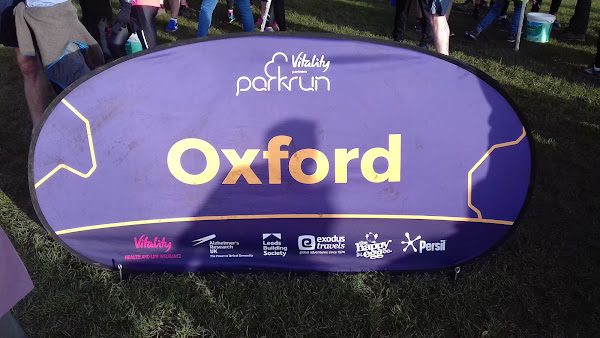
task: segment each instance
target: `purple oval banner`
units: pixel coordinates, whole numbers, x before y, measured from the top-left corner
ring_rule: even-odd
[[[147,271],[177,271],[267,269],[334,271],[407,270],[437,269],[458,265],[478,256],[497,244],[513,227],[527,197],[532,172],[529,139],[513,105],[494,80],[464,63],[424,51],[373,40],[326,35],[288,35],[272,36],[256,34],[183,42],[113,63],[67,89],[47,111],[42,125],[35,133],[30,154],[30,183],[34,204],[42,223],[63,245],[85,260],[105,267]]]

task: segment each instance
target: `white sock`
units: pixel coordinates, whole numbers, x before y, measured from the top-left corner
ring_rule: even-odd
[[[175,21],[176,24],[177,22],[177,18],[172,18],[169,20]]]

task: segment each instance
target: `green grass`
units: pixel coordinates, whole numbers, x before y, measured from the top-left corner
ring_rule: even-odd
[[[22,88],[22,82],[12,49],[0,48],[0,224],[12,240],[28,268],[36,289],[15,307],[14,314],[28,333],[35,337],[189,337],[291,336],[462,337],[550,336],[565,337],[600,335],[600,155],[600,89],[582,81],[580,70],[592,62],[600,19],[600,2],[594,2],[585,46],[563,44],[554,39],[545,45],[523,42],[521,52],[515,53],[502,39],[504,33],[492,26],[476,44],[461,38],[462,33],[478,24],[470,16],[454,11],[450,21],[452,29],[458,35],[451,40],[451,55],[474,65],[498,80],[520,107],[532,131],[535,150],[535,189],[521,222],[506,242],[488,255],[464,267],[457,281],[442,272],[391,275],[382,273],[341,274],[221,273],[174,275],[164,274],[138,275],[120,284],[118,273],[99,270],[84,263],[61,248],[38,224],[29,199],[27,176],[27,158],[31,127]],[[390,39],[393,13],[387,0],[287,0],[286,4],[290,30],[296,31],[321,31]],[[158,21],[161,43],[195,37],[196,20],[180,19],[180,31],[175,36],[162,32],[169,17],[163,14]],[[238,23],[232,26],[219,22],[226,17],[224,1],[217,8],[210,34],[242,31]],[[575,0],[564,0],[558,18],[566,24],[573,12]],[[201,0],[189,1],[196,17]],[[411,31],[408,43],[416,44],[417,35]]]

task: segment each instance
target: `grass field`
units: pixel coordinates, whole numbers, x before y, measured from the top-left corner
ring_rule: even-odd
[[[138,275],[120,284],[118,273],[99,270],[81,261],[64,250],[39,226],[30,201],[27,178],[27,159],[31,128],[22,88],[22,81],[12,49],[0,48],[0,224],[10,237],[28,268],[35,285],[34,291],[16,306],[13,313],[32,337],[237,337],[243,336],[380,337],[555,337],[600,336],[600,142],[600,88],[583,81],[579,71],[593,61],[597,31],[600,27],[600,2],[594,1],[586,45],[571,45],[552,40],[547,44],[522,43],[522,49],[517,54],[503,39],[505,33],[492,26],[476,44],[461,37],[465,30],[474,28],[477,22],[468,15],[454,11],[449,23],[457,36],[451,40],[451,55],[481,69],[500,82],[521,109],[533,135],[535,151],[535,184],[531,200],[519,225],[508,239],[490,254],[464,267],[458,280],[443,272],[403,274],[369,273],[355,274],[219,273],[175,275],[164,274]],[[390,39],[394,12],[386,0],[286,0],[286,7],[291,31],[331,32]],[[196,20],[180,19],[180,31],[175,36],[162,32],[168,21],[168,15],[161,15],[158,22],[161,42],[195,37]],[[223,0],[215,12],[211,34],[242,31],[239,25],[223,24],[226,8]],[[573,12],[576,0],[564,0],[558,18],[565,25]],[[201,0],[190,0],[193,15],[196,19]],[[411,31],[407,43],[416,44],[417,34]],[[547,12],[550,0],[546,0],[542,10]]]

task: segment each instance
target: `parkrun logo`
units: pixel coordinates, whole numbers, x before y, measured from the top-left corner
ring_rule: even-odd
[[[268,180],[269,184],[281,184],[281,159],[289,159],[289,173],[297,182],[305,184],[317,184],[326,178],[330,170],[330,162],[326,155],[319,150],[310,148],[298,150],[290,156],[288,151],[281,150],[281,146],[289,146],[293,138],[285,135],[274,136],[268,143],[267,151],[263,151],[263,159],[267,159],[269,176]],[[177,142],[170,148],[167,158],[168,167],[172,175],[178,180],[186,184],[199,185],[211,181],[218,173],[220,166],[220,160],[219,153],[209,142],[195,138],[189,138]],[[389,134],[388,139],[388,149],[377,147],[366,150],[360,160],[360,166],[363,177],[370,182],[374,183],[389,182],[400,182],[401,172],[401,134]],[[260,149],[247,149],[241,157],[235,149],[220,149],[232,167],[221,184],[236,184],[242,175],[248,184],[264,184],[250,167],[260,152]],[[359,148],[349,150],[344,148],[335,150],[334,161],[335,183],[348,183],[348,166],[350,161],[360,158]],[[206,158],[206,166],[202,172],[197,174],[188,173],[182,166],[181,161],[182,154],[191,148],[201,151]],[[377,158],[387,159],[388,169],[382,173],[375,172],[374,163]],[[316,163],[316,171],[311,174],[306,174],[302,168],[302,163],[309,159]]]
[[[134,237],[135,248],[136,247],[137,249],[144,248],[166,248],[165,252],[167,252],[171,249],[172,243],[173,242],[166,242],[165,237],[164,237],[159,241],[158,237],[155,237],[154,241],[149,241],[147,236],[143,235],[139,237],[140,238]]]
[[[378,234],[370,232],[365,235],[366,241],[362,241],[355,243],[356,247],[356,253],[357,257],[362,257],[372,259],[379,259],[383,258],[385,254],[392,253],[392,250],[388,249],[389,245],[392,241],[391,239],[386,242],[377,242]]]
[[[326,61],[323,55],[319,58],[315,55],[311,58],[307,57],[307,53],[302,52],[297,55],[292,55],[290,59],[284,52],[276,52],[272,57],[272,59],[265,64],[264,69],[265,76],[257,76],[252,79],[246,76],[242,76],[237,79],[236,88],[236,96],[240,96],[240,93],[252,90],[257,91],[267,91],[276,90],[280,92],[285,89],[290,92],[293,90],[300,90],[304,92],[317,91],[325,86],[327,91],[330,91],[331,87],[329,78],[325,76],[312,76],[308,77],[308,69],[317,68],[324,74],[330,67],[330,61]],[[284,67],[287,71],[288,76],[284,76],[286,71],[282,72],[282,65],[288,64],[291,58],[291,67]],[[291,76],[295,74],[306,74],[305,76],[301,75]]]
[[[411,240],[410,235],[407,231],[405,234],[407,241],[401,241],[401,243],[406,245],[403,250],[405,253],[410,246],[412,248],[413,252],[417,253],[417,249],[413,243],[419,240],[419,247],[418,251],[420,255],[423,251],[428,252],[441,251],[445,251],[446,246],[446,240],[441,240],[438,242],[428,242],[424,240],[420,240],[421,236],[419,235],[415,238]]]

